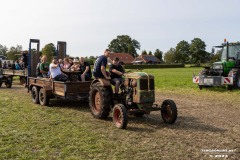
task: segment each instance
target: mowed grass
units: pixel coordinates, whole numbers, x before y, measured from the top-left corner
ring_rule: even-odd
[[[197,88],[197,85],[193,83],[192,82],[192,78],[193,72],[195,75],[199,75],[197,74],[203,69],[198,67],[199,68],[176,68],[150,69],[145,69],[141,71],[154,75],[155,81],[155,86],[157,89],[166,90],[170,90],[189,89],[193,89]]]
[[[14,84],[12,88],[8,89],[4,86],[0,89],[0,159],[107,159],[196,159],[209,159],[209,155],[202,152],[202,149],[234,149],[234,158],[239,151],[239,131],[240,126],[238,118],[239,114],[239,91],[230,92],[223,88],[198,90],[196,84],[192,84],[192,74],[194,70],[197,74],[202,68],[182,68],[178,69],[160,69],[142,70],[155,75],[155,84],[157,89],[156,96],[157,103],[161,103],[165,99],[171,98],[177,103],[179,116],[175,124],[171,125],[164,124],[160,116],[159,112],[154,112],[141,118],[129,117],[129,123],[126,130],[122,130],[115,128],[110,117],[106,120],[98,120],[93,118],[89,110],[87,102],[52,100],[50,102],[50,107],[44,107],[32,103],[30,96],[26,89],[19,85]]]

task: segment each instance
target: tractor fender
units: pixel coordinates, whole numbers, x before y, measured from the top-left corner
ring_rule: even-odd
[[[111,86],[110,80],[105,79],[101,78],[97,78],[99,79],[94,79],[91,84],[91,86],[96,83],[99,82],[100,82],[101,86],[102,86],[106,87]]]

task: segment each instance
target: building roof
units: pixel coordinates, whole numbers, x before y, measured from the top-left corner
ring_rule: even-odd
[[[123,62],[125,64],[131,64],[134,59],[134,57],[128,53],[111,53],[109,58],[112,60],[116,57],[118,57],[120,62]]]
[[[152,55],[141,55],[139,56],[133,60],[136,61],[141,61],[145,63],[153,62],[154,63],[160,63],[161,61],[156,57]]]

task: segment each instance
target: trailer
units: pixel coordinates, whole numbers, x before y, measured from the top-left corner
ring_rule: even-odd
[[[7,69],[3,69],[3,73],[2,74],[7,76],[11,78],[12,80],[14,76],[19,76],[20,84],[25,85],[26,85],[27,76],[28,74],[27,75],[27,70],[17,70]]]
[[[43,106],[48,106],[49,104],[49,100],[51,99],[55,99],[76,100],[88,100],[90,88],[92,81],[87,81],[83,82],[77,81],[73,82],[73,81],[62,82],[58,81],[53,81],[52,79],[46,78],[42,78],[28,77],[28,90],[30,91],[32,100],[35,104],[39,104]]]

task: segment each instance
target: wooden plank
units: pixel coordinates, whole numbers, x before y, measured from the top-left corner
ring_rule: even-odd
[[[65,96],[64,93],[65,92],[55,91],[53,93],[60,96]]]

